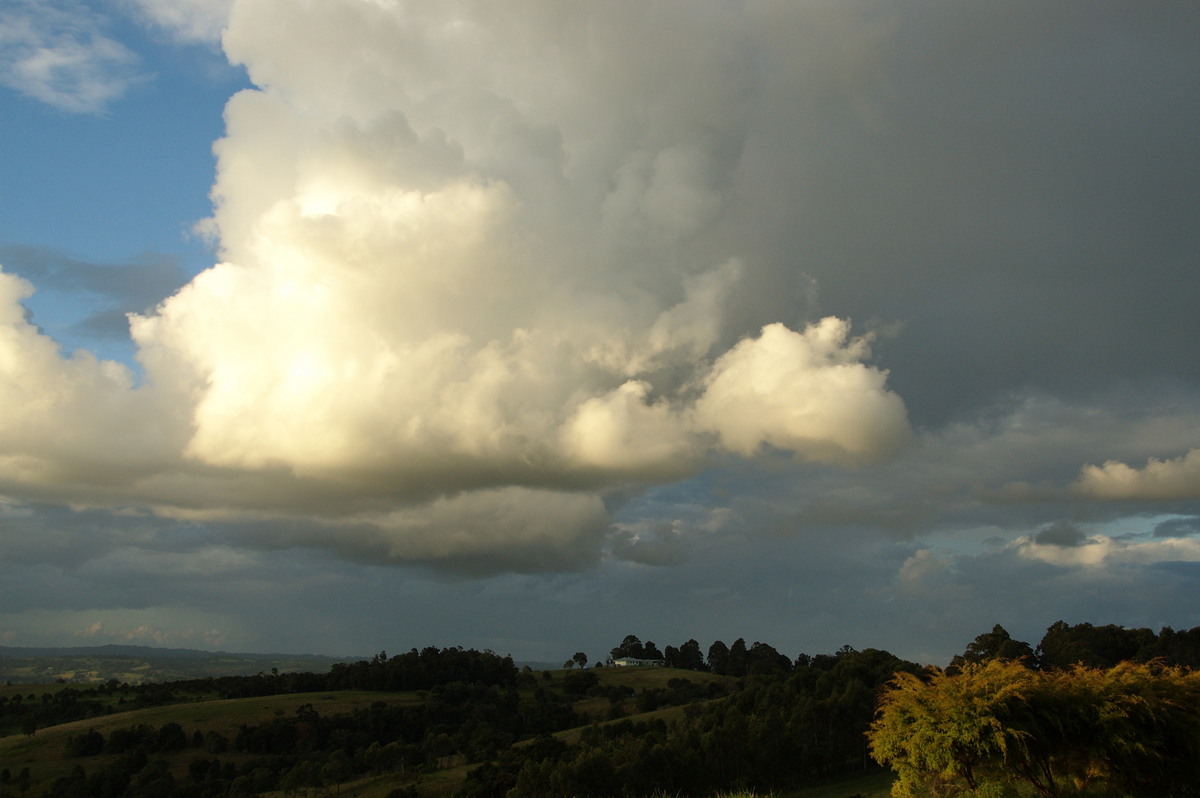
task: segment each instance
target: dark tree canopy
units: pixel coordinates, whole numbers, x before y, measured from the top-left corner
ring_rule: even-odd
[[[748,666],[748,652],[746,643],[744,639],[739,637],[729,648],[729,653],[725,671],[726,675],[739,676],[745,676]]]
[[[642,659],[646,658],[645,648],[640,640],[637,636],[630,634],[625,637],[621,644],[611,650],[611,657],[613,660],[627,657]]]
[[[1123,661],[1147,661],[1155,656],[1157,637],[1154,632],[1146,628],[1128,629],[1115,625],[1094,626],[1088,622],[1070,626],[1060,620],[1050,626],[1038,647],[1037,656],[1042,669],[1065,668],[1080,664],[1090,667],[1110,668]]]
[[[704,657],[699,644],[695,639],[689,639],[677,649],[672,646],[667,646],[664,653],[667,666],[691,670],[705,670]]]
[[[747,653],[748,663],[747,673],[753,675],[780,674],[790,671],[792,667],[792,661],[786,656],[779,653],[773,646],[760,642],[754,642]]]
[[[721,674],[726,674],[729,660],[729,648],[723,641],[717,640],[710,645],[707,654],[707,661],[709,669],[714,673]]]
[[[997,623],[990,632],[979,635],[967,647],[964,653],[953,658],[950,664],[952,668],[960,668],[967,663],[976,664],[994,659],[1011,660],[1022,660],[1029,668],[1035,665],[1034,651],[1029,644],[1022,641],[1014,640],[1002,626]]]

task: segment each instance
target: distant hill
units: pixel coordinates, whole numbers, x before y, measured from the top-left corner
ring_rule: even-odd
[[[325,673],[337,662],[355,662],[370,657],[334,657],[306,654],[267,654],[216,652],[191,649],[162,648],[132,645],[105,645],[88,647],[0,647],[0,682],[19,683],[43,683],[60,681],[84,683],[104,682],[113,679],[134,684],[224,676],[244,676],[266,671]]]
[[[267,658],[309,658],[339,662],[354,661],[371,657],[329,657],[321,655],[304,654],[256,653],[237,653],[180,648],[167,648],[148,646],[108,644],[99,646],[54,647],[14,647],[0,646],[0,657],[26,658],[32,657],[88,656],[146,657],[151,658],[207,659],[248,658],[260,659]]]

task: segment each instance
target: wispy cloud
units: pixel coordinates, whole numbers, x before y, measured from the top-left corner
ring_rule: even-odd
[[[125,263],[92,263],[56,249],[0,242],[0,261],[7,271],[13,272],[33,282],[41,290],[51,290],[65,293],[86,292],[125,312],[147,311],[172,294],[187,282],[188,276],[174,255],[148,253]]]
[[[229,16],[234,0],[124,0],[125,4],[133,8],[147,21],[169,32],[182,41],[212,44],[219,44],[221,34],[227,25]]]
[[[0,11],[0,84],[64,111],[75,113],[101,113],[133,85],[146,79],[136,54],[107,33],[104,19],[74,0],[15,0]]]

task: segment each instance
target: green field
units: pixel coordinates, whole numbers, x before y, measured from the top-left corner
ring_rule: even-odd
[[[859,795],[863,798],[889,798],[894,775],[888,770],[832,783],[826,785],[782,793],[780,798],[847,798],[851,796]]]
[[[393,704],[418,703],[420,699],[411,694],[360,692],[337,692],[201,701],[146,708],[52,726],[38,731],[31,737],[18,734],[0,738],[0,762],[14,774],[28,766],[34,788],[30,792],[37,796],[37,785],[47,783],[68,773],[84,760],[67,758],[68,738],[94,730],[107,736],[116,729],[125,729],[140,725],[156,728],[170,722],[178,723],[187,734],[215,732],[232,739],[242,725],[253,725],[268,722],[275,718],[294,715],[299,707],[310,703],[321,714],[339,714],[366,707],[377,701]],[[187,763],[199,753],[195,749],[162,756],[172,767],[172,773],[178,777],[186,775]],[[61,685],[26,685],[21,692],[39,695],[61,689]],[[114,758],[102,755],[86,758],[87,767],[103,766]],[[222,754],[222,758],[235,762],[246,757],[236,753]]]

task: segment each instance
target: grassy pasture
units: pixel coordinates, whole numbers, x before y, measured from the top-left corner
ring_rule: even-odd
[[[724,681],[737,682],[735,678],[705,672],[663,667],[643,666],[639,667],[608,667],[591,669],[598,677],[602,686],[616,685],[627,686],[639,691],[644,689],[667,688],[670,679],[680,678],[701,684]],[[570,671],[558,671],[557,674],[566,674]]]
[[[114,730],[143,725],[156,729],[170,722],[178,723],[189,737],[195,732],[206,733],[212,731],[226,736],[231,744],[241,725],[252,726],[293,715],[299,707],[310,703],[320,715],[335,715],[366,708],[378,700],[392,705],[420,703],[416,694],[360,691],[331,692],[231,699],[218,699],[145,708],[58,725],[39,730],[32,738],[19,734],[0,738],[0,762],[14,773],[29,766],[33,783],[45,783],[65,775],[78,763],[89,767],[108,764],[115,757],[102,755],[80,759],[71,759],[66,756],[68,738],[94,730],[108,737]],[[156,755],[170,763],[174,776],[183,777],[188,761],[202,753],[190,748],[175,753]],[[221,759],[235,762],[246,756],[231,751],[220,755]]]
[[[726,681],[733,683],[738,680],[734,677],[724,676],[706,672],[664,667],[642,666],[640,667],[612,667],[590,668],[586,671],[596,675],[601,687],[616,686],[626,686],[638,691],[645,689],[667,688],[671,679],[680,678],[701,684]],[[558,669],[542,672],[534,672],[537,683],[544,686],[561,688],[562,681],[566,676],[580,671],[567,669]],[[542,673],[550,673],[550,680],[546,681]]]
[[[892,784],[895,777],[891,771],[882,771],[824,785],[781,793],[780,798],[848,798],[848,796],[860,795],[864,798],[890,798]]]
[[[614,686],[631,688],[638,694],[644,690],[669,689],[668,684],[672,679],[681,678],[700,684],[727,681],[736,682],[735,678],[703,672],[661,667],[644,666],[640,667],[609,667],[590,669],[598,678],[600,687],[605,688]],[[587,696],[573,703],[573,710],[595,722],[602,722],[607,719],[610,703],[606,697]],[[636,697],[627,698],[626,712],[636,716],[638,720],[646,720],[661,716],[669,721],[674,715],[668,710],[665,716],[657,712],[638,714],[634,704]],[[549,685],[561,688],[561,680],[572,672],[569,670],[551,671],[552,680]],[[578,730],[574,734],[568,743],[578,739]]]
[[[73,685],[65,683],[19,683],[17,684],[6,684],[0,685],[0,697],[10,698],[16,695],[26,697],[32,694],[39,698],[45,693],[54,694],[70,686],[80,690],[81,685]],[[91,687],[90,684],[84,687]]]

